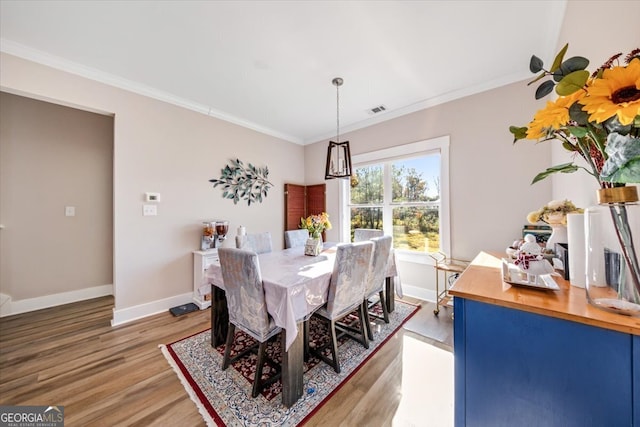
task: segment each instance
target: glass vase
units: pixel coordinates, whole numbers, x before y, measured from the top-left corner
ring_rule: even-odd
[[[586,271],[586,293],[589,303],[606,311],[633,316],[640,316],[640,268],[635,244],[640,238],[640,207],[637,203],[638,199],[637,186],[600,189],[598,193],[598,201],[599,205],[587,208],[585,212]]]

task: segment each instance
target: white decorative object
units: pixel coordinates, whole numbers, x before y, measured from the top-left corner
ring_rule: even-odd
[[[586,267],[585,263],[586,255],[585,249],[586,245],[585,240],[584,214],[580,213],[571,213],[567,215],[568,256],[569,258],[569,279],[571,285],[581,288],[585,288],[586,278]]]
[[[310,238],[306,240],[305,249],[305,255],[314,256],[318,256],[322,250],[323,249],[323,245],[322,238]]]
[[[554,273],[555,271],[553,267],[544,257],[542,253],[542,249],[536,242],[535,236],[529,234],[524,237],[525,242],[521,246],[517,254],[517,258],[514,263],[522,272],[527,274],[527,280],[531,283],[538,283],[538,276],[548,274]]]
[[[555,252],[555,243],[568,243],[567,227],[560,223],[549,223],[552,229],[552,233],[546,243],[546,249],[549,251]]]
[[[246,235],[246,228],[243,226],[239,226],[237,231],[237,235],[239,236],[243,236]]]

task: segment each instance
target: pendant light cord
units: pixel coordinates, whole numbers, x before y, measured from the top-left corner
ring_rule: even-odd
[[[336,89],[337,109],[337,116],[336,120],[337,124],[337,131],[336,142],[339,143],[340,141],[340,129],[339,110],[339,89],[340,83],[339,83],[337,84],[336,85]]]

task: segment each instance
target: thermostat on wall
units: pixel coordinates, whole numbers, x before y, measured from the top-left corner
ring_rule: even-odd
[[[160,202],[160,193],[145,192],[146,200],[146,202]]]

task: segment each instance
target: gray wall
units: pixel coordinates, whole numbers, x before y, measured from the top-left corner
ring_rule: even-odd
[[[0,292],[19,300],[101,286],[111,286],[113,280],[113,118],[71,108],[0,92],[0,217],[7,228],[2,229],[0,267]],[[75,207],[75,216],[65,216],[65,206]]]

